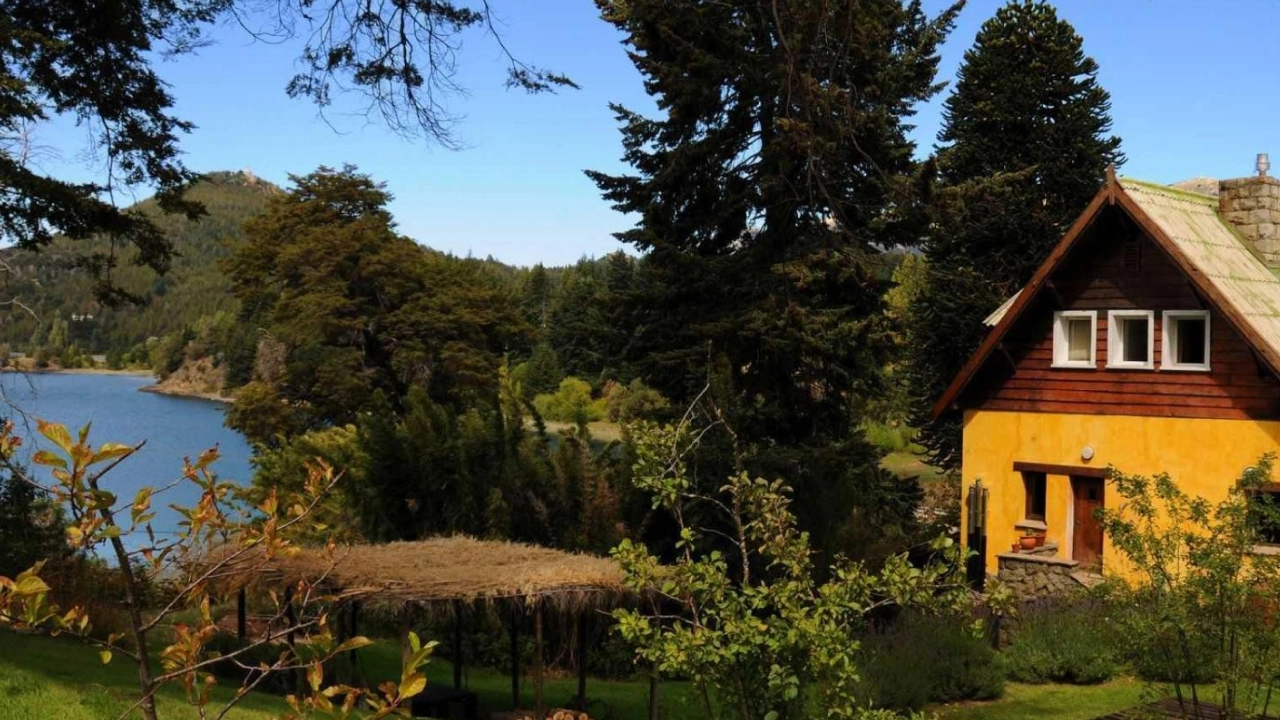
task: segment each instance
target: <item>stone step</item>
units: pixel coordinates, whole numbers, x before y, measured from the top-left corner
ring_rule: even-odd
[[[1082,586],[1087,589],[1094,587],[1104,580],[1103,576],[1097,573],[1089,571],[1078,571],[1070,574],[1070,577]]]

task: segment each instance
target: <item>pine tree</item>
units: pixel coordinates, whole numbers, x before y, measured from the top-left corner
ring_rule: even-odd
[[[65,539],[66,520],[62,507],[46,493],[25,481],[21,476],[26,474],[25,468],[13,468],[0,472],[0,574],[11,578],[28,569],[37,562],[57,558],[70,553]]]
[[[966,52],[953,94],[947,99],[936,162],[941,186],[935,197],[935,228],[924,247],[930,274],[912,312],[910,325],[911,385],[915,394],[914,419],[924,424],[920,439],[940,466],[953,467],[959,462],[960,426],[956,416],[929,422],[927,412],[987,332],[981,321],[1004,299],[1024,285],[1103,182],[1108,164],[1123,162],[1119,138],[1111,135],[1110,96],[1097,80],[1099,65],[1084,53],[1082,37],[1045,2],[1020,0],[1007,4],[983,25],[972,48]]]
[[[769,3],[735,0],[713,3],[672,3],[661,0],[596,0],[606,19],[624,32],[632,57],[661,113],[654,119],[615,105],[631,175],[589,174],[617,209],[638,216],[638,226],[618,236],[647,255],[634,281],[631,354],[641,375],[679,405],[695,397],[716,367],[718,404],[750,454],[751,469],[795,481],[797,511],[822,544],[847,517],[852,491],[872,486],[875,456],[856,430],[859,400],[876,391],[883,344],[878,325],[884,282],[875,272],[878,249],[906,241],[890,208],[909,206],[914,144],[905,136],[913,106],[936,93],[937,46],[951,28],[956,7],[929,19],[916,1]],[[699,462],[707,477],[722,483],[726,466]]]
[[[946,100],[938,166],[943,186],[954,187],[975,182],[1008,184],[1009,192],[993,198],[1007,205],[1000,215],[1005,227],[982,228],[982,233],[958,237],[947,232],[928,248],[936,261],[951,251],[984,263],[999,282],[1015,289],[1027,281],[1069,225],[1098,190],[1109,164],[1123,164],[1119,138],[1111,134],[1110,95],[1098,82],[1099,65],[1084,53],[1082,37],[1047,2],[1018,0],[1005,6],[984,24],[959,71],[954,93]],[[948,241],[958,242],[959,248],[947,248]]]

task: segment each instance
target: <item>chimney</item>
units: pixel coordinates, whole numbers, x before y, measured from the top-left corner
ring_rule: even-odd
[[[1260,152],[1257,157],[1255,168],[1258,174],[1249,177],[1219,181],[1219,211],[1222,217],[1232,223],[1240,234],[1253,245],[1269,267],[1280,267],[1280,181],[1266,174],[1270,166],[1268,155]]]

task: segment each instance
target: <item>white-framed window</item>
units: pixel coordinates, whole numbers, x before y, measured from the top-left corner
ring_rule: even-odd
[[[1208,371],[1210,367],[1210,312],[1206,310],[1180,310],[1176,311],[1164,311],[1162,327],[1162,354],[1161,369],[1168,370]]]
[[[1107,334],[1108,342],[1107,367],[1119,369],[1154,369],[1154,311],[1140,310],[1113,310],[1108,312],[1108,327]]]
[[[1097,315],[1096,311],[1062,311],[1054,313],[1053,366],[1065,368],[1092,368],[1096,366],[1096,333]]]

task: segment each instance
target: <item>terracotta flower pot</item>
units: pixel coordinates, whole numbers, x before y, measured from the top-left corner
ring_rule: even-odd
[[[1020,549],[1020,543],[1016,542],[1014,542],[1011,549],[1014,553]]]
[[[1038,548],[1045,544],[1046,540],[1046,535],[1034,535],[1036,541],[1034,546]]]
[[[1026,551],[1034,549],[1036,546],[1036,538],[1033,536],[1023,536],[1019,541],[1019,545],[1022,550]]]

